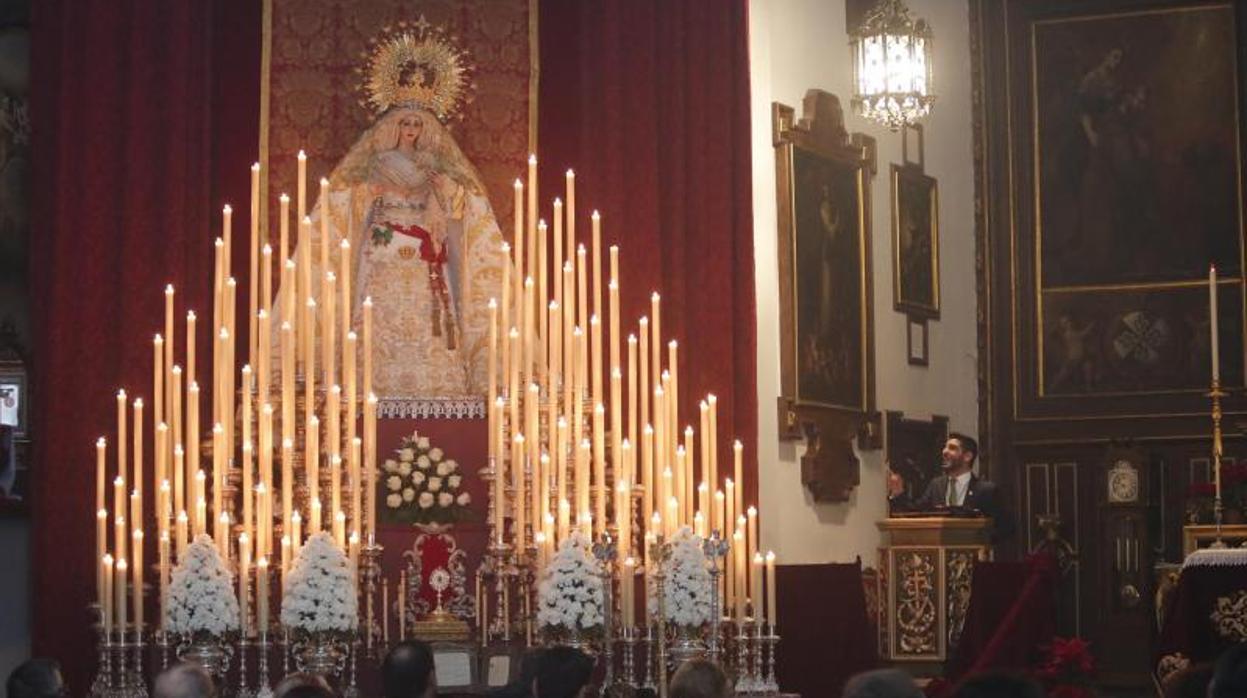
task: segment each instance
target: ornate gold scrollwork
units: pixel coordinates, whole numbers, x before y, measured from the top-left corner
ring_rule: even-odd
[[[1213,611],[1210,616],[1214,627],[1220,636],[1234,642],[1240,642],[1247,641],[1247,590],[1240,590],[1229,597],[1218,597]]]
[[[957,550],[949,550],[947,554],[945,571],[946,581],[947,646],[950,653],[957,644],[961,636],[970,599],[973,568],[977,556],[975,551]]]
[[[898,576],[896,612],[897,639],[902,653],[911,655],[932,654],[938,652],[936,569],[935,552],[898,552]]]

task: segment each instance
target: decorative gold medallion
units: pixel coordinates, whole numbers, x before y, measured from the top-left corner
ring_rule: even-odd
[[[396,106],[411,107],[429,111],[443,123],[462,117],[462,109],[470,100],[468,92],[474,87],[472,81],[473,67],[468,61],[468,54],[456,45],[453,37],[447,35],[444,27],[430,25],[422,15],[416,23],[403,22],[388,28],[378,37],[371,41],[365,64],[361,69],[364,79],[359,88],[363,94],[360,105],[380,115]]]

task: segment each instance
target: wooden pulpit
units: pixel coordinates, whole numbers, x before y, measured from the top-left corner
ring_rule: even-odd
[[[972,574],[975,561],[989,559],[991,554],[990,539],[992,520],[984,518],[923,516],[887,518],[877,523],[884,540],[879,552],[879,655],[886,660],[901,662],[942,662],[951,655],[960,636],[970,598]]]

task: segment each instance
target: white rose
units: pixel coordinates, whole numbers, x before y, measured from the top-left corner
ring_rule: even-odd
[[[450,474],[451,470],[447,467],[446,463],[438,463],[437,470],[437,474],[440,476],[445,476]]]
[[[397,493],[388,494],[386,501],[389,508],[395,509],[400,507],[403,501],[402,495]]]
[[[428,490],[435,493],[439,491],[442,486],[442,482],[441,478],[437,477],[430,477],[428,480]]]
[[[470,502],[470,497],[468,493],[464,492],[457,497],[457,501],[459,505],[463,506],[467,506]]]
[[[434,498],[432,494],[428,492],[425,492],[420,495],[418,502],[419,506],[424,509],[430,508],[434,502]]]
[[[442,460],[444,456],[444,451],[440,448],[432,448],[429,452],[429,457],[434,461],[438,461]]]
[[[417,467],[421,469],[426,469],[430,467],[430,461],[428,455],[421,455],[416,462]]]
[[[405,477],[411,473],[412,469],[410,463],[406,462],[401,462],[399,465],[399,474]]]
[[[419,471],[415,471],[411,476],[412,483],[416,485],[421,485],[425,481],[426,477],[424,473]]]
[[[447,478],[448,487],[452,489],[459,489],[461,482],[461,475],[452,475]]]
[[[449,507],[453,502],[453,498],[451,494],[446,492],[441,492],[438,496],[438,505],[444,508]]]
[[[387,478],[386,484],[388,489],[392,491],[397,491],[401,488],[402,484],[401,478],[395,475],[391,475],[391,476]]]
[[[417,447],[423,450],[427,450],[430,446],[430,442],[428,437],[420,437],[417,442]]]
[[[401,461],[406,462],[411,462],[414,458],[414,452],[412,448],[405,448],[400,450],[399,455]]]
[[[405,502],[411,502],[415,496],[415,491],[411,488],[405,488],[402,492],[402,497]]]

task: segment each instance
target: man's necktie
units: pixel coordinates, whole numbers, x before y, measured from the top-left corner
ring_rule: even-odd
[[[953,506],[956,504],[955,499],[955,478],[947,478],[946,505]]]

